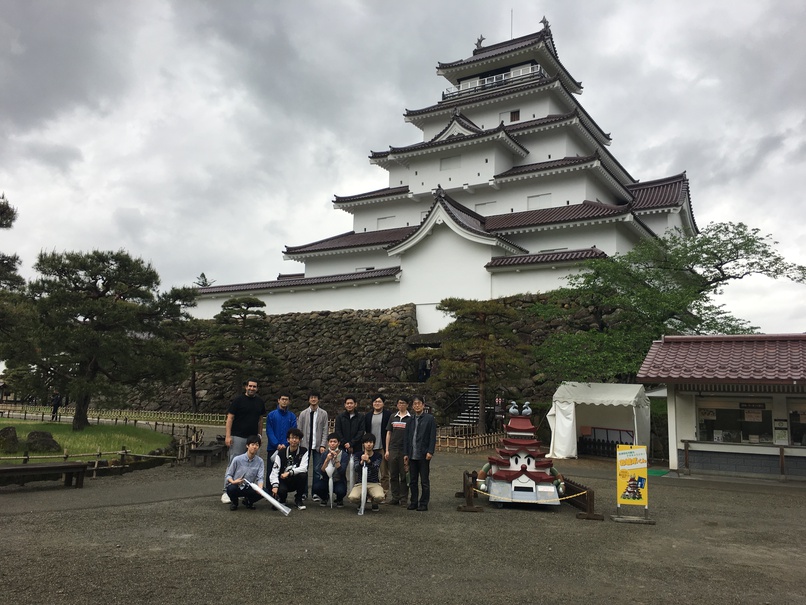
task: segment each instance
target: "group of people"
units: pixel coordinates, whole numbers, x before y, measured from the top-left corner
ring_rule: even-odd
[[[230,510],[237,510],[241,503],[250,510],[262,496],[252,485],[270,492],[281,504],[285,504],[290,493],[294,493],[294,506],[304,511],[309,492],[309,471],[312,476],[310,487],[311,500],[325,506],[343,507],[345,498],[358,505],[362,501],[363,475],[366,470],[366,500],[374,511],[380,510],[379,504],[406,506],[408,510],[427,511],[430,498],[430,463],[436,447],[436,421],[426,410],[422,396],[400,396],[396,403],[397,412],[387,409],[384,395],[375,395],[367,413],[357,412],[358,400],[351,394],[344,398],[344,409],[335,419],[333,432],[328,432],[329,420],[327,411],[321,408],[319,392],[310,392],[307,407],[296,416],[289,408],[291,396],[283,391],[279,394],[276,408],[267,414],[265,401],[257,395],[257,380],[246,381],[244,392],[232,401],[227,413],[225,442],[229,449],[229,463],[225,478],[225,491],[221,501],[230,502]],[[270,469],[267,474],[263,460],[259,455],[264,417],[267,459]]]

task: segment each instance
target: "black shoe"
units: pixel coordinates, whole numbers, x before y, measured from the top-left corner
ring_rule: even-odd
[[[417,510],[418,507],[416,503],[411,503],[407,506],[407,510]]]
[[[422,504],[415,509],[420,512],[428,511],[428,507],[429,506]]]
[[[371,510],[374,512],[378,512],[379,510],[379,506],[378,504],[373,502],[371,506]]]
[[[239,505],[238,504],[237,499],[236,501],[231,503],[230,506],[230,510],[233,511],[237,510]]]
[[[245,499],[243,501],[243,505],[249,510],[255,510],[255,507],[253,503]]]
[[[302,500],[298,500],[296,501],[295,502],[295,507],[299,510],[305,510],[306,508],[306,506],[304,505]]]
[[[335,502],[337,508],[343,508],[344,506],[344,505],[343,501],[339,500],[337,500],[336,503]]]
[[[393,499],[388,502],[389,505],[398,505],[400,504],[400,500],[398,499]]]

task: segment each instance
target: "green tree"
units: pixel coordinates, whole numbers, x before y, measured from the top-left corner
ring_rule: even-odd
[[[184,307],[193,304],[192,289],[174,289],[165,293],[158,292],[159,276],[151,265],[124,252],[93,251],[89,253],[40,253],[35,268],[41,276],[29,284],[27,291],[34,313],[26,341],[17,339],[1,351],[14,369],[31,368],[31,373],[50,376],[57,383],[65,385],[75,405],[73,430],[81,430],[88,425],[87,412],[93,396],[114,393],[120,385],[134,385],[174,379],[183,372],[183,358],[173,341],[167,338],[166,325],[180,316]]]
[[[189,377],[189,387],[191,399],[191,408],[194,413],[199,411],[197,380],[201,364],[197,350],[198,345],[208,336],[212,322],[208,320],[204,320],[191,317],[184,317],[177,321],[171,322],[169,329],[176,341],[179,348],[185,356]]]
[[[510,325],[517,317],[516,311],[498,301],[483,301],[449,298],[440,302],[436,309],[447,313],[454,318],[453,322],[439,332],[442,344],[439,349],[420,349],[411,354],[415,358],[429,357],[437,361],[428,382],[436,389],[459,385],[478,384],[480,402],[477,428],[478,434],[486,434],[488,423],[486,405],[488,391],[502,386],[526,371],[525,356],[526,347],[513,335]]]
[[[546,304],[536,306],[534,311],[546,321],[570,326],[568,330],[553,332],[537,349],[537,360],[546,377],[554,380],[611,381],[632,381],[652,341],[664,334],[750,333],[757,330],[745,321],[728,314],[713,298],[732,282],[752,275],[806,282],[806,267],[786,261],[775,249],[777,242],[742,223],[711,223],[695,238],[672,232],[656,240],[642,240],[631,252],[613,257],[588,261],[579,274],[569,277],[570,288],[554,291]]]
[[[269,337],[269,325],[264,311],[265,303],[256,297],[237,297],[229,299],[222,304],[222,308],[209,327],[209,335],[195,344],[190,350],[201,370],[217,373],[224,371],[232,373],[235,392],[239,390],[246,379],[253,378],[266,384],[280,375],[280,362],[268,347]]]
[[[24,279],[17,273],[20,262],[18,255],[8,255],[0,252],[0,290],[18,290],[24,286]],[[4,192],[0,196],[0,229],[10,229],[17,218],[17,211],[9,202],[6,198]]]

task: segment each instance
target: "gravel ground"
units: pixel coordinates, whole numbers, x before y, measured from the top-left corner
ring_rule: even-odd
[[[609,520],[616,502],[615,461],[587,460],[557,461],[559,470],[596,490],[597,511],[606,515],[604,522],[578,520],[571,506],[536,508],[532,506],[491,507],[482,499],[483,513],[457,512],[462,471],[481,468],[486,456],[437,453],[432,466],[432,503],[427,513],[388,506],[359,518],[353,506],[335,510],[313,506],[285,517],[260,502],[256,511],[231,511],[219,501],[224,465],[202,468],[168,466],[85,482],[85,489],[67,489],[52,481],[0,488],[0,602],[9,604],[164,603],[216,603],[253,598],[258,602],[463,604],[530,603],[804,603],[803,548],[806,543],[803,514],[806,486],[802,483],[650,477],[650,515],[657,525],[622,524]]]

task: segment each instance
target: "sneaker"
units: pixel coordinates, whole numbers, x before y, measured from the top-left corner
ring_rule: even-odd
[[[299,501],[295,502],[295,505],[298,510],[304,510],[307,508],[303,503],[302,501]]]
[[[344,506],[344,505],[343,501],[339,500],[337,500],[335,504],[337,508],[343,508]]]
[[[428,506],[423,504],[420,504],[416,509],[417,511],[422,512],[428,511]]]
[[[378,504],[373,502],[371,508],[372,511],[374,512],[378,512],[379,510],[379,506]]]
[[[246,499],[243,500],[243,504],[247,510],[255,510],[255,505]]]
[[[221,502],[225,504],[231,503],[231,501],[229,497],[226,492],[223,492],[221,498]]]
[[[319,503],[321,507],[326,507],[328,506],[328,502],[329,501],[320,499],[320,501]]]
[[[238,505],[237,501],[230,503],[230,510],[233,511],[237,510],[239,505]]]
[[[321,502],[322,500],[318,495],[314,494],[312,497],[312,501],[315,502]]]

